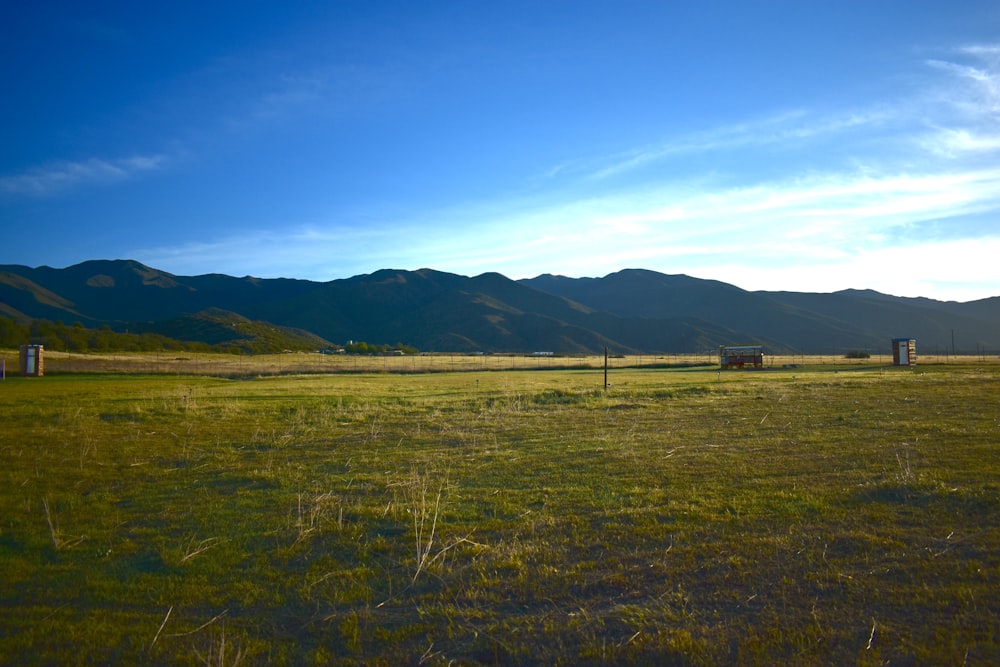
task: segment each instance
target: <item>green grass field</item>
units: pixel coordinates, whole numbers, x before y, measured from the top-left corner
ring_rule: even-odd
[[[614,368],[606,393],[600,369],[485,370],[287,375],[233,379],[197,375],[62,373],[0,382],[0,599],[0,662],[7,664],[821,664],[999,664],[1000,652],[1000,368],[995,362],[889,368],[852,364],[720,373],[713,368]]]

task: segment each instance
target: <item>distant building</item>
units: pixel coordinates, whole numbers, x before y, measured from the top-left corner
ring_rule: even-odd
[[[892,340],[893,365],[902,366],[916,365],[917,356],[916,351],[916,340],[911,338],[896,338]]]
[[[759,345],[740,345],[736,346],[720,346],[720,364],[721,368],[743,368],[749,366],[755,368],[761,368],[763,365],[763,347]]]

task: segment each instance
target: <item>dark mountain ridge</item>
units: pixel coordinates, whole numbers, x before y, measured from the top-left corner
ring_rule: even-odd
[[[857,349],[882,349],[892,337],[914,337],[923,349],[951,350],[951,331],[960,332],[959,347],[967,352],[1000,348],[1000,296],[964,303],[938,301],[926,298],[895,297],[870,290],[848,290],[827,294],[819,293],[747,291],[719,281],[697,279],[684,275],[667,275],[640,269],[628,269],[600,278],[575,279],[548,275],[522,281],[538,289],[569,298],[588,306],[620,315],[647,318],[671,317],[680,314],[702,318],[736,330],[753,332],[751,340],[774,339],[801,351],[835,351]]]
[[[37,318],[165,333],[197,330],[181,319],[213,309],[262,323],[288,328],[324,341],[364,340],[376,343],[405,343],[423,350],[447,351],[593,353],[608,348],[617,353],[704,352],[726,343],[761,343],[771,352],[842,353],[851,350],[885,351],[892,337],[916,337],[920,349],[950,351],[953,331],[959,351],[1000,350],[1000,297],[964,303],[897,297],[866,290],[847,290],[830,294],[787,292],[751,292],[722,282],[638,269],[623,270],[601,278],[570,278],[546,274],[517,282],[495,272],[469,277],[427,269],[411,271],[389,269],[327,282],[292,279],[264,279],[221,275],[178,276],[129,260],[93,260],[62,269],[0,265],[0,313],[16,319]]]

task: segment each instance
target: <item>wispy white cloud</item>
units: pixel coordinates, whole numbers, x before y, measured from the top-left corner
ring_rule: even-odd
[[[678,157],[718,157],[725,161],[744,149],[801,147],[807,160],[780,165],[767,176],[742,170],[734,177],[679,180],[670,174],[652,173],[644,187],[613,190],[603,197],[590,196],[537,211],[521,221],[516,217],[493,221],[507,230],[546,230],[525,244],[519,263],[526,275],[534,265],[573,275],[590,275],[631,265],[712,277],[759,289],[807,289],[816,291],[867,286],[895,293],[975,298],[1000,294],[1000,270],[990,258],[1000,245],[1000,190],[1000,56],[1000,47],[982,46],[956,50],[957,62],[937,60],[927,62],[940,76],[926,83],[932,92],[918,99],[884,100],[867,111],[819,114],[790,112],[752,123],[732,125],[557,170],[554,176],[576,175],[582,181],[599,181],[628,173],[633,184],[642,168]],[[817,146],[832,139],[847,158],[838,162]],[[562,270],[549,258],[561,258]]]
[[[385,100],[405,97],[413,83],[390,65],[381,66],[359,63],[338,63],[322,62],[306,67],[286,63],[284,58],[229,66],[235,71],[231,78],[238,81],[252,73],[247,82],[229,86],[234,89],[226,96],[226,106],[230,109],[225,119],[229,127],[237,130],[258,129],[308,119],[312,122],[325,118],[332,119],[363,112]]]
[[[1000,45],[977,45],[956,49],[952,55],[957,57],[950,59],[927,59],[927,65],[950,76],[950,79],[939,85],[944,101],[967,115],[966,122],[982,120],[992,123],[1000,122]]]
[[[168,158],[162,154],[138,155],[123,158],[109,159],[93,158],[81,161],[66,161],[56,162],[19,173],[0,177],[0,192],[9,195],[44,197],[59,194],[73,188],[104,184],[130,179],[142,173],[159,170],[167,164]]]
[[[924,61],[930,68],[945,75],[944,79],[926,80],[922,99],[886,99],[868,106],[835,111],[816,112],[803,108],[783,111],[770,116],[682,135],[613,154],[563,162],[545,171],[544,177],[549,179],[569,176],[599,181],[626,175],[665,161],[694,156],[725,156],[737,151],[774,147],[789,150],[797,147],[815,151],[818,141],[843,140],[848,145],[867,131],[884,143],[898,137],[900,142],[914,136],[923,149],[941,156],[995,150],[1000,142],[1000,45],[979,45],[952,49],[953,60],[938,58]],[[955,118],[945,118],[933,105],[946,105],[962,113],[964,126],[952,128]],[[923,131],[914,127],[923,125]]]
[[[953,60],[931,59],[926,62],[931,69],[945,75],[930,83],[927,98],[933,102],[917,105],[917,109],[925,118],[925,129],[915,135],[915,143],[933,159],[942,158],[953,161],[988,158],[1000,151],[1000,45],[980,45],[956,49],[949,55],[956,56]]]
[[[478,201],[444,210],[415,212],[373,225],[355,226],[348,220],[299,226],[281,236],[253,234],[212,243],[137,253],[139,259],[178,272],[202,262],[227,272],[269,276],[286,275],[288,265],[297,267],[297,277],[328,279],[387,267],[416,269],[425,266],[469,275],[494,270],[518,279],[549,271],[573,276],[600,275],[631,266],[724,280],[748,289],[816,291],[869,287],[893,294],[965,300],[1000,294],[1000,159],[1000,93],[1000,47],[980,46],[954,51],[955,59],[929,61],[927,92],[909,100],[884,100],[865,109],[821,114],[794,110],[761,120],[716,128],[594,159],[561,162],[544,175],[562,187],[531,198]],[[714,156],[723,162],[745,150],[801,148],[802,160],[776,164],[766,172],[743,168],[727,174],[646,169],[679,158]],[[306,99],[293,96],[274,103],[295,105]],[[826,147],[841,149],[836,160],[827,157]]]
[[[952,222],[1000,211],[1000,168],[956,172],[882,173],[870,169],[779,179],[742,187],[717,187],[710,183],[669,184],[599,197],[513,209],[451,211],[451,243],[437,237],[408,237],[406,248],[388,248],[409,265],[414,257],[429,265],[466,274],[496,269],[513,277],[527,277],[544,271],[576,275],[601,275],[630,265],[721,279],[747,288],[825,290],[864,286],[863,277],[878,278],[877,289],[914,296],[920,293],[910,289],[936,285],[923,291],[927,296],[944,296],[942,267],[949,263],[952,287],[963,280],[980,281],[978,292],[969,287],[962,292],[972,298],[1000,293],[1000,273],[992,262],[976,267],[964,265],[987,256],[981,248],[997,249],[1000,235],[979,234],[974,242],[964,240]],[[964,258],[933,253],[936,247],[947,253],[973,247]],[[893,266],[906,274],[878,273],[878,266]],[[901,274],[911,276],[900,290]]]
[[[991,78],[987,71],[975,67],[937,59],[928,59],[927,62],[930,66],[947,71],[960,77],[970,79],[982,83],[988,83]]]
[[[952,159],[960,157],[964,154],[985,154],[1000,150],[1000,128],[995,132],[983,132],[965,128],[938,128],[933,131],[920,137],[918,141],[927,152],[943,157]]]
[[[774,146],[787,147],[791,145],[830,137],[853,130],[880,125],[891,119],[894,111],[884,108],[874,108],[867,110],[854,110],[836,114],[815,114],[802,109],[780,113],[764,119],[720,127],[676,137],[666,141],[607,156],[581,160],[572,164],[563,164],[549,170],[546,175],[552,176],[568,172],[575,172],[593,180],[609,179],[669,159]]]
[[[971,299],[1000,294],[1000,271],[991,257],[1000,250],[1000,234],[979,233],[974,239],[952,236],[952,221],[1000,210],[1000,167],[967,172],[881,173],[869,169],[848,173],[831,173],[769,181],[743,187],[720,188],[706,182],[667,185],[563,202],[497,202],[493,207],[481,204],[374,225],[288,225],[285,232],[249,232],[214,242],[136,251],[135,258],[177,273],[189,273],[206,264],[225,273],[276,277],[288,274],[288,266],[296,266],[295,276],[326,280],[388,267],[413,269],[427,267],[469,275],[496,270],[516,279],[551,272],[577,276],[606,274],[630,266],[728,281],[748,289],[823,291],[865,286],[900,295]]]
[[[325,114],[338,109],[343,104],[344,90],[351,76],[349,67],[327,67],[278,73],[264,78],[264,89],[253,94],[246,101],[248,106],[240,123],[263,124],[281,122],[307,114]]]

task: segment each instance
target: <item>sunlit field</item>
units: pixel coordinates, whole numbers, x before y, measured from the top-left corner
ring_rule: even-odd
[[[719,371],[711,355],[611,358],[606,390],[602,357],[457,356],[361,358],[293,354],[256,358],[207,356],[45,355],[45,378],[18,378],[15,352],[8,352],[0,396],[3,424],[0,434],[0,662],[7,664],[821,664],[996,664],[1000,662],[1000,370],[996,357],[921,358],[915,368],[890,367],[891,359],[771,358],[763,371]]]
[[[295,352],[249,355],[185,352],[133,353],[71,353],[46,350],[44,354],[45,373],[117,373],[206,375],[238,378],[290,374],[362,373],[410,373],[474,371],[579,369],[604,369],[604,355],[469,354],[427,354],[396,356],[345,355]],[[677,367],[684,366],[718,366],[718,350],[710,350],[700,354],[608,355],[607,362],[608,369]],[[769,355],[765,357],[765,368],[772,370],[792,366],[830,365],[864,367],[892,365],[892,354],[873,354],[867,359],[854,359],[839,355]],[[963,364],[991,365],[1000,363],[1000,356],[993,354],[969,355],[919,354],[920,365]],[[18,350],[0,350],[0,358],[5,362],[8,373],[16,372],[18,365]]]

